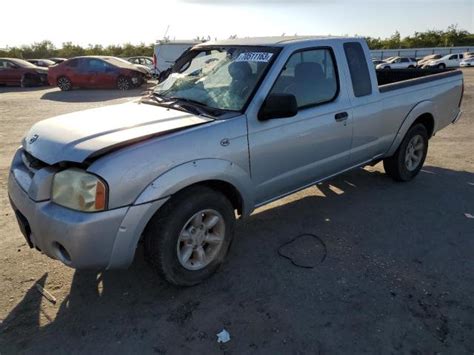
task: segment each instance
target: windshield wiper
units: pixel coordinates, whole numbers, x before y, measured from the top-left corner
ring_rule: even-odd
[[[167,97],[153,92],[148,96],[144,98],[153,101],[155,104],[166,107],[171,107],[175,106],[186,111],[194,114],[201,115],[213,118],[227,112],[231,112],[231,110],[222,109],[208,106],[205,104],[196,100],[180,97]]]
[[[231,111],[229,110],[223,109],[209,106],[204,103],[191,99],[179,97],[170,97],[166,99],[173,100],[175,104],[176,103],[180,105],[183,103],[191,105],[196,108],[209,114],[213,116],[218,116],[224,113],[229,112]]]
[[[151,94],[142,98],[142,102],[147,103],[152,103],[161,106],[169,108],[175,107],[185,111],[196,115],[200,115],[209,117],[213,117],[216,115],[209,114],[206,109],[205,111],[202,107],[198,102],[192,102],[192,100],[189,100],[177,98],[170,98],[161,96],[155,93],[151,93]]]

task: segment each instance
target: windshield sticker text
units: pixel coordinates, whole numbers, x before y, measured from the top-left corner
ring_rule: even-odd
[[[244,52],[246,53],[242,53],[236,58],[235,62],[268,62],[272,56],[273,54],[274,53],[262,52]]]

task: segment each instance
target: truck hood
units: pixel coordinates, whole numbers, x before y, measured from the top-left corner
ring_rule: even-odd
[[[89,157],[100,155],[106,152],[141,140],[212,121],[212,119],[190,114],[180,111],[134,101],[128,103],[81,111],[58,116],[38,122],[30,130],[22,141],[22,145],[25,150],[36,158],[50,165],[65,161],[81,163]]]

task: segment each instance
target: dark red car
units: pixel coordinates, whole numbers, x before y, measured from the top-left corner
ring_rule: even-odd
[[[23,87],[42,85],[47,85],[47,77],[48,69],[38,67],[22,59],[10,58],[0,58],[0,85],[19,85]]]
[[[61,90],[66,91],[70,90],[75,87],[86,88],[117,88],[121,90],[127,90],[141,85],[146,82],[147,76],[147,71],[137,67],[132,64],[114,57],[100,56],[85,56],[83,57],[76,57],[65,61],[55,66],[49,68],[48,77],[49,84],[53,86],[58,86]]]

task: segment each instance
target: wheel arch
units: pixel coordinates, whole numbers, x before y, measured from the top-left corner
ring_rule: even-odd
[[[242,217],[250,215],[254,207],[250,191],[250,176],[244,169],[229,161],[217,159],[204,159],[186,163],[169,170],[158,177],[143,190],[129,210],[117,235],[108,269],[122,268],[130,265],[133,260],[138,242],[153,216],[171,199],[173,195],[190,187],[198,185],[206,186],[224,194],[229,200]]]
[[[428,137],[431,138],[436,131],[436,121],[434,111],[434,104],[431,100],[427,100],[419,103],[413,107],[413,108],[407,115],[401,124],[399,129],[388,151],[384,156],[389,156],[393,155],[398,148],[409,129],[414,125],[419,123],[423,124],[426,128],[428,132]]]
[[[174,194],[192,186],[201,185],[209,187],[224,194],[230,201],[238,212],[243,217],[248,216],[252,212],[254,205],[252,197],[250,176],[246,171],[236,164],[226,160],[216,159],[203,159],[186,163],[169,170],[158,177],[143,190],[134,203],[135,204],[140,204],[171,196]]]

